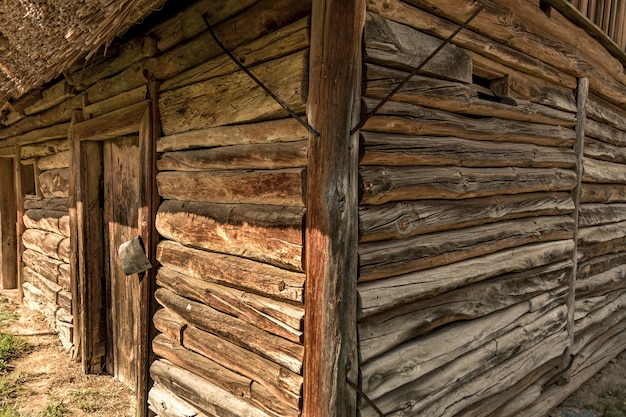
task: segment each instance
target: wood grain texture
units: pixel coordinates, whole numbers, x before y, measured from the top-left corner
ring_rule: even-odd
[[[17,214],[16,199],[14,198],[15,182],[14,175],[13,158],[0,158],[0,189],[4,190],[0,194],[0,288],[5,289],[10,289],[17,288],[18,252],[17,229],[16,230],[17,218]]]
[[[70,243],[68,238],[58,234],[35,229],[28,229],[23,232],[22,240],[25,247],[39,252],[45,255],[68,263],[70,256]]]
[[[68,212],[64,211],[56,211],[36,209],[30,209],[25,211],[23,218],[24,224],[27,228],[38,229],[59,234],[69,238],[70,234],[69,217]]]

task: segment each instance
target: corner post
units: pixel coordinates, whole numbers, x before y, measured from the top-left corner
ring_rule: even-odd
[[[361,75],[362,71],[361,46],[366,7],[365,0],[313,0],[309,79],[308,122],[320,135],[310,134],[307,176],[305,252],[306,287],[305,298],[305,347],[303,417],[356,416],[356,394],[346,381],[358,382],[358,364],[356,328],[357,306],[356,283],[357,279],[358,209],[358,133],[350,134],[352,127],[357,124],[360,113]]]

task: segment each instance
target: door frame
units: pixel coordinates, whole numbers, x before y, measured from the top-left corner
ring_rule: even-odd
[[[156,266],[156,245],[158,238],[154,223],[159,200],[156,191],[156,139],[158,132],[154,118],[159,116],[154,108],[154,98],[93,119],[85,120],[80,110],[74,114],[70,131],[70,223],[72,230],[72,278],[73,312],[75,327],[74,338],[84,373],[99,373],[106,364],[107,326],[107,299],[105,257],[104,248],[105,243],[103,207],[103,141],[126,135],[138,134],[141,171],[140,186],[139,233],[145,243],[147,255],[152,264]],[[156,277],[156,267],[139,275],[141,296],[138,302],[140,336],[137,342],[137,404],[136,417],[148,416],[147,400],[149,385],[149,367],[152,354],[151,345],[151,320],[153,309],[153,296]]]
[[[18,261],[19,257],[18,234],[18,200],[17,189],[15,174],[15,169],[16,157],[12,154],[0,156],[0,269],[0,289],[14,289],[18,288]]]

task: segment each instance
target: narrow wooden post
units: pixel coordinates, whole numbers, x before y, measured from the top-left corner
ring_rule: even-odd
[[[24,249],[22,239],[25,229],[23,221],[24,207],[24,196],[22,184],[21,163],[21,146],[15,146],[15,154],[13,163],[15,186],[16,224],[15,222],[17,245],[17,285],[20,302],[23,298],[23,281],[24,283],[21,260]]]
[[[14,181],[13,158],[0,157],[0,190],[2,190],[0,196],[0,288],[5,289],[12,289],[17,288],[17,252],[16,207],[16,200],[10,190],[14,189]]]
[[[574,344],[575,306],[575,291],[578,269],[578,259],[577,254],[580,205],[583,170],[583,163],[585,132],[586,111],[589,89],[589,82],[587,78],[578,78],[577,101],[577,111],[576,140],[575,148],[576,158],[576,163],[575,167],[577,178],[577,183],[573,193],[573,198],[575,207],[573,215],[574,221],[574,227],[573,240],[574,246],[572,256],[572,271],[569,282],[569,290],[567,302],[568,310],[568,316],[567,329],[569,337],[569,346],[565,353],[564,362],[565,367],[569,366],[570,362],[571,350]],[[565,381],[569,381],[569,371],[564,376]]]
[[[309,141],[306,202],[307,212],[305,241],[306,283],[305,308],[305,350],[303,415],[309,417],[356,416],[356,394],[346,381],[358,382],[358,364],[356,334],[357,225],[358,193],[358,134],[350,135],[351,127],[357,125],[360,109],[361,39],[365,16],[365,0],[314,0],[312,14],[308,117],[309,123],[320,135],[311,134]]]

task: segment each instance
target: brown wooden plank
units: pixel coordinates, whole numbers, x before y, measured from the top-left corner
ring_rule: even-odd
[[[139,131],[139,123],[147,107],[147,102],[143,101],[107,114],[73,125],[73,135],[80,140],[102,140],[109,139],[124,135],[134,134]]]
[[[17,221],[17,211],[15,193],[15,182],[14,177],[13,158],[0,158],[0,195],[0,288],[5,289],[10,289],[17,288],[18,283],[17,278],[18,264],[17,260],[18,250],[17,231],[16,227]]]
[[[358,383],[358,365],[356,331],[356,259],[358,219],[357,210],[357,178],[358,136],[349,132],[358,121],[361,68],[361,36],[364,24],[366,6],[364,0],[322,0],[313,2],[309,81],[308,121],[320,134],[310,136],[307,188],[306,250],[305,254],[307,281],[306,290],[305,345],[306,349],[303,416],[350,416],[356,414],[356,393],[346,384],[346,379]]]
[[[20,157],[21,153],[21,146],[15,146],[16,155],[13,159],[13,167],[14,189],[16,216],[17,262],[17,287],[19,291],[19,297],[21,301],[23,296],[22,285],[24,281],[23,276],[22,264],[20,260],[25,249],[22,238],[25,231],[25,227],[22,219],[24,212],[24,196],[22,180],[22,173]]]

